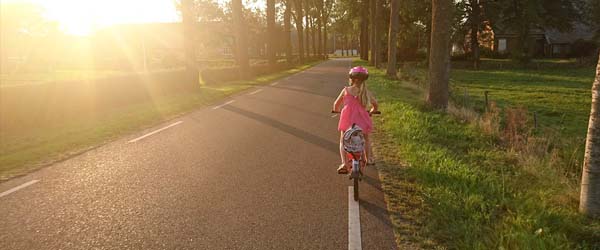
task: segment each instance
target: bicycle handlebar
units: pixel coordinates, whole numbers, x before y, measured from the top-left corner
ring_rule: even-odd
[[[375,114],[381,114],[381,112],[379,111],[372,111],[374,112],[369,112],[370,115]],[[338,111],[332,110],[331,113],[340,113],[342,112]]]

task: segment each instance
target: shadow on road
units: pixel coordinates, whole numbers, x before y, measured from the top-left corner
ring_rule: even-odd
[[[368,184],[379,191],[383,192],[379,180],[376,178],[369,176],[368,172],[367,174],[362,176],[362,181]],[[375,175],[376,174],[378,173],[374,169],[370,171],[375,171]],[[369,171],[368,169],[367,171]]]
[[[384,207],[379,206],[373,203],[371,203],[361,198],[360,203],[360,207],[375,217],[383,223],[383,224],[392,228],[392,225],[390,220],[389,217],[387,209]]]
[[[320,147],[329,151],[333,153],[339,154],[338,144],[330,141],[321,137],[314,135],[300,129],[285,124],[273,119],[253,112],[229,105],[223,107],[223,109],[239,114],[258,121],[271,126],[282,131],[299,138],[305,141]]]
[[[284,103],[271,100],[264,98],[257,97],[251,96],[246,97],[246,98],[266,103],[270,104],[274,104],[274,105],[287,107],[303,113],[304,113],[319,117],[324,117],[329,118],[330,114],[328,110],[326,110],[320,113],[315,112],[296,106]]]

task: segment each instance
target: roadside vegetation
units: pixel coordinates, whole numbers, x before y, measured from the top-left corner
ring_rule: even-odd
[[[268,83],[291,74],[297,73],[318,63],[318,61],[300,65],[291,69],[257,77],[249,80],[222,83],[202,86],[192,91],[184,88],[178,89],[173,86],[189,84],[185,82],[161,82],[170,87],[161,93],[155,93],[142,101],[118,105],[97,107],[83,112],[66,112],[62,109],[44,113],[43,118],[33,110],[26,114],[18,111],[19,121],[13,121],[16,126],[6,125],[0,132],[0,181],[6,180],[16,176],[22,175],[56,161],[81,152],[124,135],[147,128],[175,117],[193,109],[209,105],[229,96],[254,86]],[[32,124],[32,126],[21,126],[24,124]]]
[[[561,154],[556,141],[541,132],[532,131],[531,123],[525,110],[530,106],[540,112],[541,122],[551,127],[564,128],[563,139],[579,134],[583,139],[582,124],[565,119],[553,127],[551,118],[560,121],[562,116],[582,120],[589,109],[589,90],[594,77],[589,69],[557,71],[481,71],[455,70],[452,74],[454,96],[447,113],[430,109],[425,104],[424,75],[418,68],[405,80],[391,80],[385,76],[385,71],[370,67],[369,88],[377,94],[383,114],[376,122],[380,130],[376,135],[376,154],[382,159],[378,167],[399,246],[416,245],[425,248],[474,249],[596,249],[600,244],[600,222],[587,219],[578,213],[579,182],[581,162],[569,163],[572,154],[584,155],[581,151]],[[491,104],[487,112],[477,108],[483,103],[481,91],[485,88],[491,91],[490,97],[499,104]],[[464,93],[455,89],[469,88],[470,104],[466,107],[461,105],[460,98]],[[529,92],[544,98],[524,96]],[[584,143],[582,138],[574,147]],[[512,94],[516,89],[521,90],[519,94]],[[366,61],[359,61],[355,63],[365,65]],[[569,169],[563,164],[573,164]],[[512,105],[519,105],[524,108],[516,108]]]

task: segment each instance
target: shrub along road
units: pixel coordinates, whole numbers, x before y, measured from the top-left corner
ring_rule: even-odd
[[[89,249],[93,248],[178,249],[344,249],[349,247],[348,179],[335,173],[339,160],[338,147],[337,119],[329,114],[332,101],[345,83],[350,60],[331,60],[298,74],[225,101],[220,105],[197,110],[187,115],[114,142],[30,174],[0,184],[0,245],[8,249]],[[361,186],[360,219],[363,249],[391,249],[396,246],[376,171],[370,168]]]

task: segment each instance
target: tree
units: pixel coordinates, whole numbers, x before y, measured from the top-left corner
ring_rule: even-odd
[[[293,51],[291,40],[291,18],[292,4],[292,0],[285,0],[284,24],[285,41],[286,53],[286,63],[291,64],[293,59],[292,54],[292,49]]]
[[[276,43],[275,30],[275,0],[267,0],[267,33],[268,31],[267,40],[267,48],[268,62],[270,66],[274,66],[276,62],[275,43]]]
[[[368,60],[369,58],[368,52],[369,50],[369,0],[362,0],[360,4],[361,6],[361,10],[360,27],[361,25],[360,34],[360,58],[364,60]]]
[[[582,176],[580,202],[579,211],[584,214],[591,217],[600,217],[600,52],[599,55],[599,60],[597,64],[595,80],[592,87],[592,103],[585,149],[585,155]]]
[[[390,19],[389,31],[388,38],[388,55],[387,76],[395,78],[397,71],[396,68],[397,44],[397,40],[399,20],[399,0],[391,0]]]
[[[318,31],[317,29],[318,35],[318,45],[317,43],[318,49],[318,54],[322,57],[324,53],[323,52],[322,32],[323,20],[322,16],[323,6],[323,0],[316,0],[316,4],[317,12],[316,17],[317,15],[317,21]]]
[[[478,71],[480,64],[480,58],[479,45],[478,34],[480,30],[481,16],[481,9],[480,0],[469,0],[469,5],[471,9],[470,20],[469,18],[471,28],[470,31],[470,45],[474,69]]]
[[[370,9],[369,23],[371,27],[370,28],[370,39],[369,43],[371,52],[370,54],[369,63],[371,65],[376,65],[377,49],[377,44],[376,40],[377,35],[376,31],[377,21],[376,23],[377,0],[370,0],[370,5],[369,9]]]
[[[195,25],[198,20],[194,18],[193,9],[193,0],[182,0],[181,4],[182,12],[182,22],[184,27],[183,32],[184,40],[184,44],[186,59],[186,71],[191,83],[193,84],[197,84],[199,80],[199,76],[196,63],[196,50],[194,41],[195,35]]]
[[[594,0],[588,0],[587,2],[587,6],[584,7],[585,13],[585,18],[589,24],[593,25],[593,27],[595,30],[595,37],[596,41],[600,46],[600,1]]]
[[[372,61],[369,62],[376,67],[379,68],[383,58],[381,58],[381,49],[383,46],[381,43],[382,38],[384,38],[384,32],[382,32],[383,28],[379,20],[382,19],[383,6],[382,5],[382,0],[371,0],[371,4],[370,9],[371,10],[370,17],[370,23],[372,32],[371,33],[371,40],[369,44],[370,45]]]
[[[429,55],[429,89],[427,99],[428,104],[433,107],[443,109],[447,108],[449,93],[448,84],[449,80],[450,58],[451,25],[453,10],[453,0],[432,0],[432,15],[431,48]]]
[[[303,14],[302,1],[304,0],[293,0],[295,4],[295,13],[294,17],[296,26],[298,41],[299,60],[301,64],[304,60],[304,52],[303,21]]]
[[[328,47],[328,27],[330,19],[330,11],[333,7],[334,0],[324,0],[324,8],[322,8],[323,28],[323,49],[325,54],[329,54]]]
[[[241,0],[232,0],[232,8],[233,20],[234,28],[236,36],[236,52],[237,62],[240,69],[240,73],[244,79],[249,76],[249,63],[247,37],[247,33],[243,16],[243,6]]]

